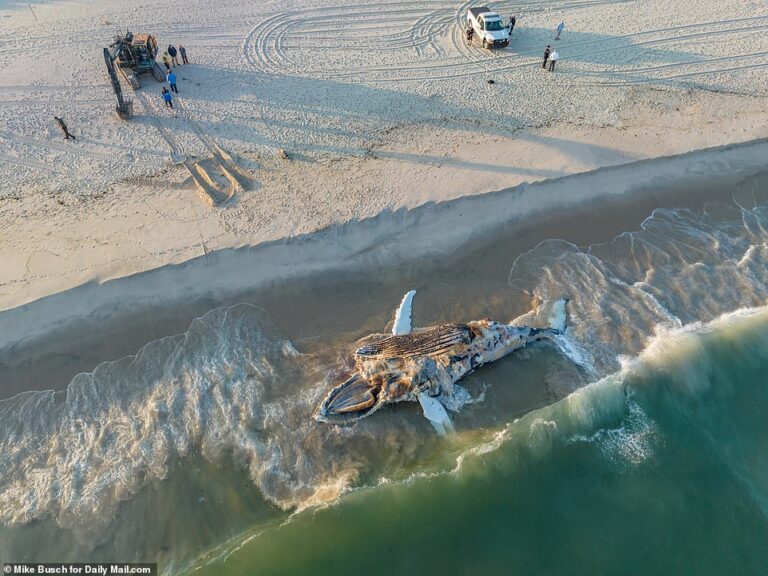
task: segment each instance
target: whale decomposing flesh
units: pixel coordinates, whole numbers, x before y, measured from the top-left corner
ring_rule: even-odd
[[[346,381],[335,387],[325,396],[314,416],[318,421],[335,424],[349,424],[371,415],[386,405],[403,401],[419,401],[427,418],[431,421],[438,433],[444,434],[453,430],[450,419],[440,399],[453,394],[455,384],[466,375],[486,364],[497,360],[533,342],[548,339],[558,343],[565,330],[565,299],[553,304],[551,316],[556,319],[551,326],[544,328],[511,325],[486,319],[460,324],[447,324],[413,330],[411,326],[411,307],[415,291],[410,291],[405,296],[395,316],[393,334],[389,336],[369,336],[368,341],[354,352],[355,371]]]

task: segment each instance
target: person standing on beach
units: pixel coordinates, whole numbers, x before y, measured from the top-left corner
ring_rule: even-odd
[[[559,54],[556,49],[551,53],[550,57],[549,70],[550,72],[554,72],[556,63],[559,58]]]
[[[71,140],[76,140],[75,136],[70,133],[66,124],[60,117],[53,116],[59,125],[63,133],[66,140],[73,139]]]
[[[173,66],[178,66],[179,64],[177,57],[177,52],[176,48],[172,45],[169,44],[167,50],[167,51],[171,58],[171,62]]]
[[[172,91],[178,94],[178,91],[176,83],[176,74],[172,71],[170,71],[167,76],[167,80],[169,84],[171,91]]]
[[[170,72],[171,68],[171,62],[170,57],[167,51],[165,52],[164,52],[162,56],[162,60],[165,66],[167,71]]]
[[[511,34],[515,26],[516,22],[516,17],[513,15],[511,15],[509,21],[508,25],[509,33]]]
[[[184,64],[189,64],[185,47],[181,44],[179,47],[179,52],[181,56],[183,65]]]
[[[559,40],[562,32],[565,26],[563,21],[562,21],[557,25],[556,29],[557,33],[555,39],[555,40]]]
[[[548,61],[550,57],[551,51],[551,46],[547,45],[545,50],[544,53],[544,60],[542,66],[544,70],[547,66]]]
[[[173,98],[171,92],[169,92],[167,88],[163,87],[161,93],[165,103],[166,108],[167,107],[173,109]]]

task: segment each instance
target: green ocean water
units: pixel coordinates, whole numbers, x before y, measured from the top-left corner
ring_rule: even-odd
[[[445,271],[444,282],[421,270],[415,278],[308,286],[301,300],[282,293],[212,309],[193,320],[182,334],[147,341],[138,351],[74,376],[65,393],[39,387],[0,401],[0,562],[157,562],[161,575],[409,574],[768,574],[768,209],[763,176],[733,192],[738,203],[708,204],[700,211],[657,208],[638,229],[586,248],[552,239],[516,256],[502,237],[479,265],[476,250],[466,251],[467,266]],[[544,326],[549,320],[548,302],[568,299],[566,349],[535,343],[461,380],[467,403],[451,415],[458,434],[445,439],[436,435],[415,402],[392,405],[350,427],[329,426],[312,418],[326,392],[346,377],[358,339],[387,328],[398,299],[409,288],[417,289],[414,312],[416,327],[488,317],[521,325]]]
[[[327,508],[299,513],[281,525],[255,527],[245,543],[196,568],[196,575],[258,575],[523,574],[768,574],[768,310],[735,313],[702,327],[657,336],[643,354],[618,372],[550,406],[530,413],[501,430],[488,432],[487,442],[459,454],[453,473],[419,474],[404,482],[388,483],[348,494]]]

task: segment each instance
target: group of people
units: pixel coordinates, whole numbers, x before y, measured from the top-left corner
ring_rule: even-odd
[[[164,86],[161,91],[162,96],[166,107],[173,109],[173,100],[172,91],[178,94],[178,90],[176,86],[176,78],[174,73],[170,72],[168,75],[168,82],[170,86],[170,90]]]
[[[554,72],[556,64],[559,58],[559,54],[557,49],[552,50],[551,45],[547,45],[544,52],[544,58],[542,68],[546,69],[549,63],[548,71]],[[556,27],[556,32],[555,41],[559,40],[565,26],[564,21],[561,20]]]
[[[166,68],[166,80],[170,88],[163,87],[161,93],[166,107],[173,109],[173,98],[172,93],[178,94],[176,73],[171,68],[189,63],[185,47],[181,45],[177,48],[170,44],[162,56],[162,60]],[[547,45],[544,54],[542,68],[554,72],[559,56],[557,49],[552,50],[551,45]],[[65,140],[76,140],[60,117],[54,117],[62,130]],[[515,15],[511,15],[506,27],[511,35],[517,20]],[[558,41],[565,27],[564,21],[560,21],[556,28],[556,35],[554,39]],[[468,23],[466,31],[467,42],[471,43],[474,33],[472,26]],[[181,56],[181,64],[180,64],[177,57]]]
[[[555,71],[556,64],[559,58],[559,54],[557,50],[552,50],[551,45],[547,45],[544,54],[544,60],[542,66],[543,69],[547,69],[551,72]],[[565,27],[564,21],[561,20],[555,28],[556,32],[555,40],[558,41]],[[467,42],[471,43],[474,35],[474,31],[470,23],[467,23],[466,36]],[[507,27],[510,34],[511,34],[515,26],[517,20],[515,15],[511,15]]]
[[[559,54],[557,50],[558,49],[552,50],[550,45],[547,45],[544,52],[544,60],[542,66],[542,68],[546,69],[549,63],[549,71],[554,72],[557,60],[559,59]]]
[[[176,73],[171,68],[180,65],[177,56],[180,55],[182,59],[182,64],[189,64],[186,49],[180,45],[178,50],[172,45],[169,44],[167,50],[163,53],[162,58],[166,68],[167,73],[166,77],[170,90],[164,86],[161,92],[166,107],[173,109],[173,98],[172,93],[178,93]]]
[[[180,45],[178,49],[172,45],[169,44],[166,51],[162,54],[162,60],[168,72],[170,72],[172,66],[179,66],[178,56],[180,55],[182,60],[182,64],[189,64],[185,47]]]

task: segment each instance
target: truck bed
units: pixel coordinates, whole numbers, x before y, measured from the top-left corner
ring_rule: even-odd
[[[473,7],[468,9],[468,12],[477,20],[480,14],[488,12],[492,12],[491,11],[488,7]]]

